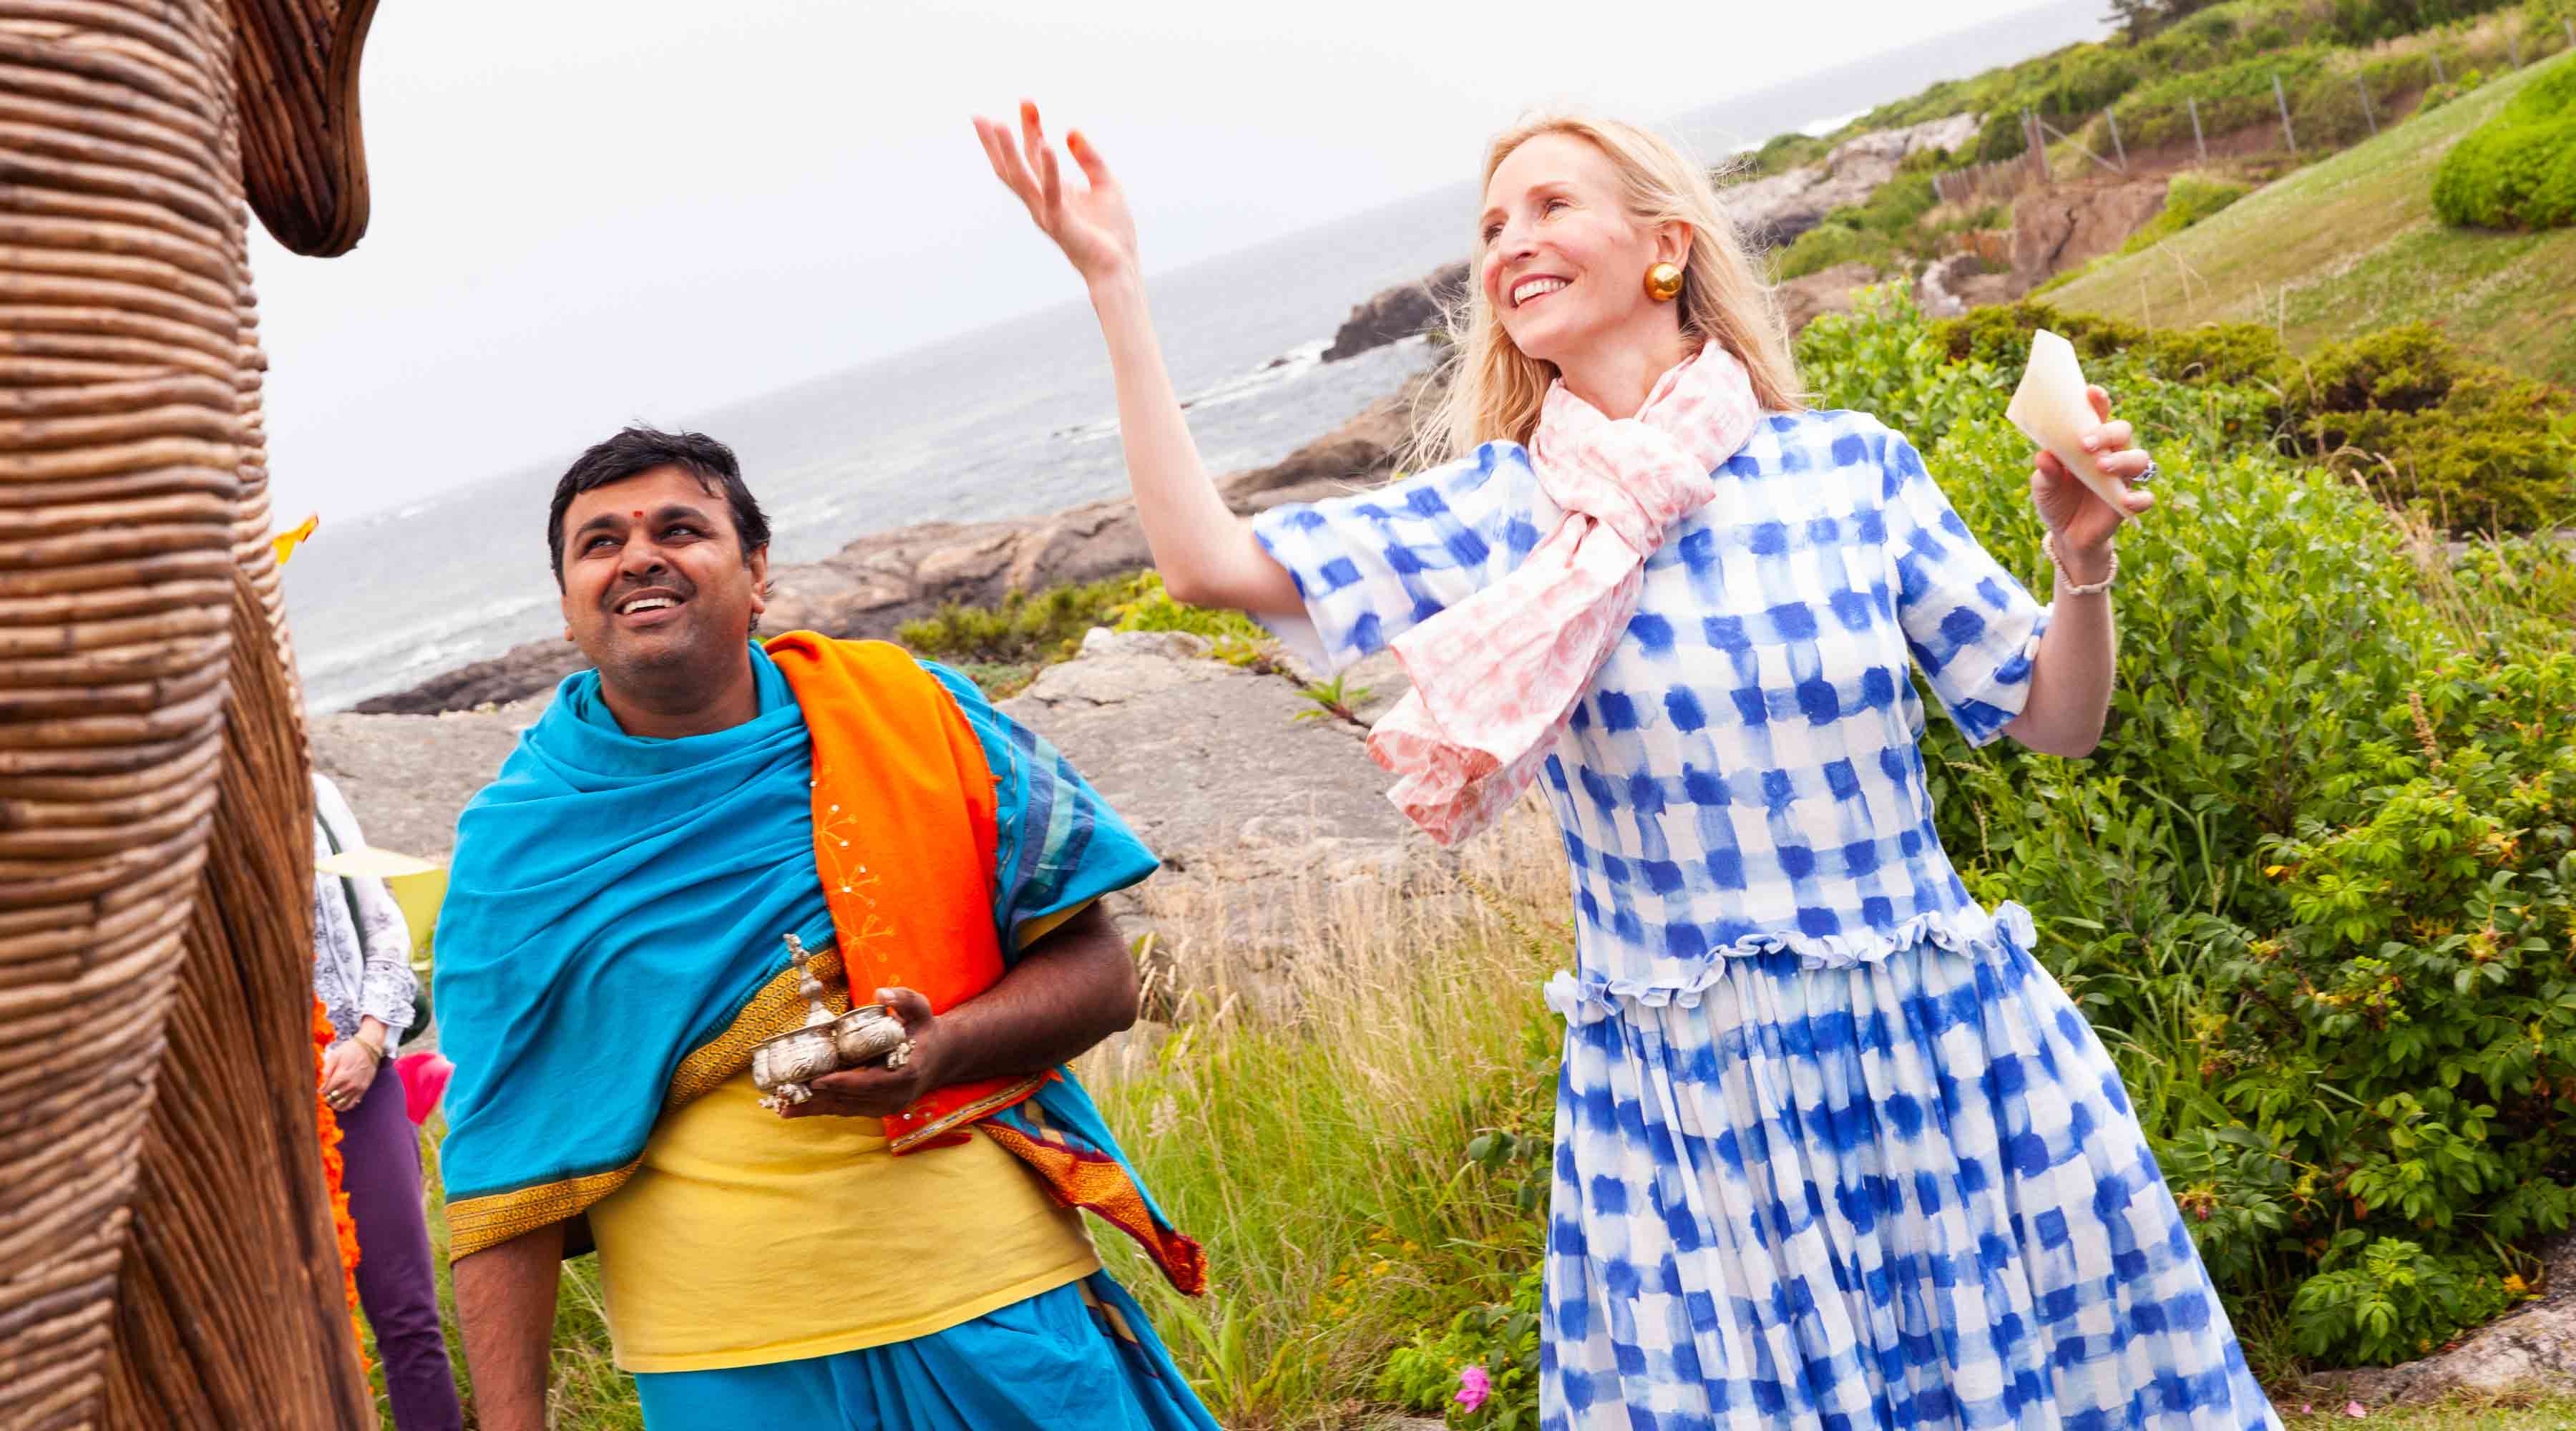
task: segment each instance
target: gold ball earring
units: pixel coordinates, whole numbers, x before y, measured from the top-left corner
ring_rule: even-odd
[[[1650,266],[1645,275],[1645,290],[1653,301],[1660,303],[1673,301],[1683,289],[1684,270],[1668,262],[1659,262]]]

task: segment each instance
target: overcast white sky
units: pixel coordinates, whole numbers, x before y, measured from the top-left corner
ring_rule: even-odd
[[[1075,280],[991,177],[968,120],[1036,96],[1054,129],[1086,128],[1135,199],[1148,271],[1169,269],[1472,176],[1481,139],[1532,103],[1572,100],[1652,120],[2021,9],[2033,0],[1813,0],[1793,5],[1308,0],[1294,5],[1148,0],[1081,6],[821,0],[622,0],[616,5],[394,0],[376,18],[361,81],[374,217],[358,249],[333,261],[294,258],[259,236],[253,253],[271,367],[268,416],[281,526],[308,511],[348,514],[565,452],[633,415],[685,415],[1077,296]]]

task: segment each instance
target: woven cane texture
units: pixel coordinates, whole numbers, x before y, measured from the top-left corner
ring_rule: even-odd
[[[243,468],[243,220],[234,155],[229,21],[208,0],[0,0],[0,1428],[93,1425],[165,1022],[216,803]]]
[[[236,584],[228,704],[218,800],[207,862],[196,886],[158,1089],[142,1141],[143,1173],[132,1203],[130,1244],[116,1306],[103,1425],[181,1431],[252,1427],[315,1431],[374,1424],[372,1399],[356,1357],[331,1210],[318,1153],[312,1040],[310,785],[305,747],[267,613],[246,573]]]
[[[243,176],[251,205],[270,232],[287,250],[311,256],[334,256],[354,246],[367,225],[369,204],[357,91],[359,60],[377,0],[232,0],[238,43],[235,56],[242,98]]]

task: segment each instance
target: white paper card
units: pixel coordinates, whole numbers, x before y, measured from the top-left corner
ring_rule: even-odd
[[[2052,455],[2102,500],[2125,513],[2120,501],[2127,483],[2099,468],[2098,457],[2081,446],[2082,433],[2101,424],[2086,397],[2086,383],[2072,343],[2058,334],[2042,329],[2035,331],[2030,359],[2005,415],[2015,426]]]

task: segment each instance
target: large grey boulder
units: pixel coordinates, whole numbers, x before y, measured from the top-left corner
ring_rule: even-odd
[[[2117,250],[2134,233],[2161,212],[2166,201],[2168,181],[2162,177],[2096,187],[2059,187],[2023,194],[2013,205],[2012,269],[2015,280],[2032,287],[2048,277]]]
[[[1469,275],[1469,264],[1463,260],[1441,267],[1417,281],[1396,285],[1355,306],[1322,355],[1323,361],[1335,361],[1441,328],[1448,310],[1465,296]]]
[[[1147,967],[1149,1016],[1166,1019],[1184,998],[1243,999],[1272,1013],[1288,1007],[1291,965],[1308,951],[1314,914],[1351,889],[1411,889],[1436,868],[1437,849],[1384,798],[1389,777],[1366,756],[1363,726],[1330,713],[1301,693],[1305,673],[1245,670],[1199,654],[1205,643],[1166,634],[1094,632],[1079,658],[1050,668],[1000,709],[1050,739],[1164,862],[1154,879],[1107,902],[1132,938],[1151,930],[1161,941]],[[1347,679],[1345,693],[1377,687],[1354,715],[1382,710],[1403,688],[1389,661]]]
[[[1051,667],[1000,709],[1052,741],[1175,873],[1230,865],[1243,872],[1355,860],[1372,867],[1415,834],[1384,794],[1388,777],[1365,755],[1362,727],[1325,713],[1288,675],[1262,674],[1187,652],[1192,638],[1139,633],[1090,643],[1080,658]]]

